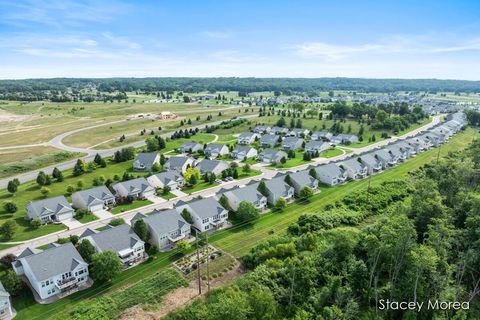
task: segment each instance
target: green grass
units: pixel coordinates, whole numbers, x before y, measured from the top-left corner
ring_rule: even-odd
[[[135,200],[131,203],[127,204],[120,204],[111,210],[109,211],[113,214],[116,214],[136,209],[145,206],[152,204],[153,204],[153,202],[149,200],[145,199],[146,200]]]
[[[325,151],[320,154],[320,157],[326,158],[330,158],[338,156],[343,154],[344,153],[341,149],[337,148],[333,148]]]
[[[92,213],[84,215],[81,219],[77,220],[83,224],[91,222],[100,219],[94,215],[95,214],[90,214]]]
[[[262,172],[258,170],[249,169],[251,170],[247,173],[243,172],[243,171],[240,167],[239,170],[239,175],[238,179],[245,179],[245,178],[257,176],[261,174]]]
[[[170,192],[169,193],[165,195],[160,191],[161,192],[157,193],[158,196],[166,200],[169,200],[177,197],[176,195]]]
[[[0,244],[0,250],[3,250],[16,246],[16,244]]]
[[[203,182],[198,183],[193,187],[188,186],[184,188],[183,189],[182,191],[186,193],[192,193],[206,189],[211,188],[218,185],[218,183],[215,183],[215,182],[211,184],[207,182]]]
[[[288,159],[285,164],[278,163],[274,165],[269,165],[268,168],[289,168],[294,167],[312,162],[313,161],[307,161],[303,160],[303,151],[296,151],[295,154],[295,158]]]

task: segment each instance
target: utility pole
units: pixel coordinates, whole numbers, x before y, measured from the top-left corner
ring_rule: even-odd
[[[367,195],[367,197],[366,201],[368,205],[369,203],[369,196],[370,192],[371,182],[372,175],[370,173],[368,181]]]
[[[207,277],[207,291],[209,294],[210,290],[210,281],[209,264],[209,249],[208,236],[208,232],[205,233],[206,237],[206,241],[207,257],[206,263]]]
[[[436,163],[437,164],[438,164],[440,155],[441,144],[438,148],[437,156]]]
[[[197,265],[197,271],[198,283],[198,287],[199,295],[201,295],[202,294],[201,283],[200,263],[199,251],[198,238],[198,231],[196,231],[196,247]]]

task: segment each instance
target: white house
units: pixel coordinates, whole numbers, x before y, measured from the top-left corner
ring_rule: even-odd
[[[194,158],[183,156],[170,156],[164,165],[164,169],[167,171],[174,170],[181,173],[185,173],[188,167],[193,167],[195,163],[195,162]]]
[[[0,319],[3,320],[9,320],[13,318],[16,314],[14,310],[11,305],[10,295],[5,289],[2,283],[0,281]]]
[[[256,138],[259,138],[260,136],[259,134],[250,132],[244,132],[240,134],[237,139],[238,143],[239,144],[246,145],[251,144],[255,142]]]
[[[95,212],[103,210],[106,208],[115,204],[115,197],[106,186],[101,186],[93,188],[76,192],[72,194],[72,200],[74,208],[78,208],[85,209],[92,212]]]
[[[316,152],[321,153],[326,150],[327,150],[331,147],[329,143],[328,142],[312,140],[305,144],[305,152],[316,153]]]
[[[249,185],[244,187],[232,189],[225,192],[218,196],[224,196],[227,198],[229,206],[233,211],[237,211],[240,203],[243,202],[248,202],[254,204],[255,207],[261,211],[265,211],[267,208],[267,198],[258,191],[256,185]]]
[[[138,154],[137,154],[136,158],[133,163],[133,167],[134,171],[151,171],[153,166],[153,165],[161,163],[160,162],[160,157],[158,153],[140,153]]]
[[[155,194],[155,189],[149,184],[144,177],[134,179],[120,182],[112,185],[112,188],[116,191],[116,195],[122,197],[127,197],[129,196],[134,198],[138,198],[145,199],[153,197]]]
[[[215,158],[220,156],[225,155],[229,153],[229,149],[227,145],[223,144],[221,144],[209,143],[204,150],[204,154],[209,157],[211,158]]]
[[[193,226],[201,232],[212,230],[215,230],[224,226],[227,221],[228,215],[228,211],[220,205],[220,203],[213,197],[203,198],[205,199],[195,200],[187,203],[182,201],[177,202],[177,206],[176,208],[178,212],[182,213],[185,208],[190,214],[193,220]]]
[[[40,219],[43,224],[54,222],[59,222],[73,218],[74,210],[67,200],[64,196],[58,196],[56,197],[50,198],[42,200],[30,202],[25,205],[26,219],[31,220],[36,218]]]
[[[355,157],[356,158],[351,158],[342,162],[339,164],[343,169],[347,171],[347,173],[350,178],[355,180],[365,178],[368,174],[368,169],[366,165],[361,162]]]
[[[219,175],[225,170],[229,168],[230,167],[229,163],[223,160],[216,160],[202,159],[201,161],[197,163],[196,168],[198,168],[201,174],[209,173],[213,173],[218,176]]]
[[[163,189],[166,185],[172,189],[179,189],[183,188],[185,184],[185,180],[179,172],[175,171],[168,171],[149,176],[147,180],[150,185],[155,188],[161,188]]]
[[[254,148],[246,146],[237,146],[232,150],[231,154],[232,158],[242,161],[246,159],[256,157],[258,154],[257,150]]]
[[[313,168],[315,173],[315,178],[326,185],[333,186],[344,183],[348,177],[348,173],[337,165],[333,163],[323,165]]]

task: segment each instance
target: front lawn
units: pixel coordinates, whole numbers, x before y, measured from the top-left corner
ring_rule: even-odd
[[[86,214],[80,219],[76,219],[83,224],[91,222],[100,219],[93,214],[91,213],[87,214]]]
[[[160,192],[156,194],[163,199],[168,200],[178,197],[176,195],[170,192],[169,193],[165,195],[160,191]]]
[[[329,149],[320,154],[320,157],[326,158],[330,158],[338,156],[343,154],[344,153],[341,149],[335,148],[331,148],[333,149]]]
[[[198,183],[194,186],[189,186],[185,187],[182,191],[186,193],[192,193],[200,191],[206,189],[211,188],[218,185],[219,184],[215,182],[213,183],[203,182]]]
[[[247,178],[260,175],[262,172],[258,170],[256,170],[250,169],[250,171],[246,173],[240,168],[238,168],[239,175],[238,180]]]
[[[144,199],[146,200],[134,200],[133,202],[126,204],[120,204],[111,210],[109,211],[113,214],[116,214],[132,210],[149,205],[154,203],[152,201],[148,200]]]
[[[307,161],[303,160],[303,151],[296,151],[295,154],[295,158],[287,159],[287,160],[285,164],[278,163],[278,164],[267,166],[270,168],[279,168],[277,169],[285,168],[289,168],[299,166],[305,164],[313,162],[311,161]]]

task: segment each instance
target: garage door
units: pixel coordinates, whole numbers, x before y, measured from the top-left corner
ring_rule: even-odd
[[[144,198],[148,198],[153,196],[155,195],[155,191],[153,190],[149,192],[144,192],[143,195]]]
[[[92,212],[95,212],[103,210],[103,205],[101,204],[96,205],[90,206],[89,210]]]
[[[59,214],[58,216],[58,220],[61,221],[65,220],[70,219],[73,217],[73,213],[71,212],[66,212],[68,213]]]

